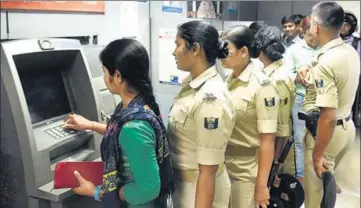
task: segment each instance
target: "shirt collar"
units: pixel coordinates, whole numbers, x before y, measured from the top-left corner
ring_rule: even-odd
[[[284,42],[285,42],[286,45],[291,45],[292,43],[296,43],[302,40],[299,36],[298,34],[297,36],[293,38],[293,39],[289,41],[288,39],[290,38],[286,37]]]
[[[303,48],[310,50],[317,50],[320,48],[318,46],[315,48],[310,47],[307,43],[306,40],[302,40],[301,45]]]
[[[353,36],[349,36],[347,37],[342,40],[346,43],[351,43],[353,40]]]
[[[237,78],[238,79],[243,82],[248,82],[250,78],[252,73],[253,73],[255,69],[256,71],[256,67],[252,61],[251,61],[244,70]],[[227,78],[227,82],[231,82],[233,79],[233,74],[230,74]]]
[[[302,41],[302,40],[298,34],[292,41],[295,43],[298,43],[296,42]]]
[[[283,60],[281,59],[279,60],[274,62],[268,66],[263,69],[263,70],[266,74],[269,78],[273,72],[278,68],[283,65]]]
[[[194,89],[198,88],[208,80],[213,77],[217,75],[217,73],[218,73],[216,68],[214,64],[200,75],[194,79],[192,81],[192,79],[191,75],[185,78],[182,84],[182,86],[188,85],[188,83],[190,87]]]
[[[343,41],[340,37],[330,41],[321,48],[320,49],[317,55],[316,56],[317,61],[320,56],[321,55],[327,51],[333,48],[341,45],[345,43]]]

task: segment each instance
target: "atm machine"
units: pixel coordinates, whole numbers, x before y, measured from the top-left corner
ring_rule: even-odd
[[[0,158],[0,207],[9,208],[44,208],[57,207],[61,208],[86,207],[100,207],[100,204],[90,197],[84,197],[76,195],[69,189],[53,190],[54,165],[60,161],[90,161],[99,160],[100,154],[99,150],[102,136],[90,131],[66,131],[62,129],[63,120],[68,114],[73,112],[81,115],[91,120],[106,122],[108,115],[115,107],[115,102],[103,83],[98,80],[94,83],[83,49],[78,40],[62,39],[34,39],[30,40],[18,40],[1,43],[1,125]],[[110,101],[114,103],[106,104]]]

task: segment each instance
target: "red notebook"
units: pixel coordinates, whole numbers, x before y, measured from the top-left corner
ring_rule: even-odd
[[[95,185],[101,185],[103,181],[103,162],[57,162],[54,173],[54,189],[71,188],[75,188],[79,186],[79,183],[77,179],[74,174],[74,171],[78,171],[82,177],[91,182]]]

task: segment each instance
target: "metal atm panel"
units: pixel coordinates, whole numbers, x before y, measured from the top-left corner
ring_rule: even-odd
[[[99,106],[96,91],[93,89],[89,67],[79,41],[66,39],[30,39],[5,42],[1,43],[1,146],[0,153],[2,160],[0,175],[1,179],[7,178],[3,185],[5,187],[1,193],[7,195],[14,207],[33,207],[28,204],[35,199],[44,201],[51,204],[65,200],[73,194],[70,189],[53,190],[53,172],[55,164],[60,161],[93,161],[100,157],[99,149],[101,140],[101,136],[89,131],[80,132],[76,131],[65,131],[61,128],[64,117],[73,112],[82,115],[90,120],[99,121]]]

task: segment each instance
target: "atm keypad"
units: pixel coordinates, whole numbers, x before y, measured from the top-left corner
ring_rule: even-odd
[[[76,132],[75,130],[65,129],[62,128],[62,125],[58,126],[57,126],[47,130],[44,131],[51,136],[56,139],[60,139]]]

